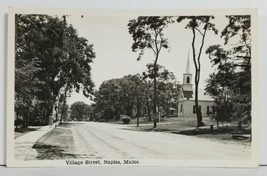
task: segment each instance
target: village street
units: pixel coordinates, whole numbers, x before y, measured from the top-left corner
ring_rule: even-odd
[[[121,159],[125,158],[130,159],[136,158],[141,159],[192,159],[196,158],[200,159],[218,159],[222,160],[243,159],[249,159],[250,155],[250,146],[243,146],[239,144],[232,144],[208,140],[191,136],[187,136],[168,133],[154,132],[146,132],[136,131],[130,126],[106,123],[88,122],[71,122],[66,124],[58,126],[44,135],[34,144],[33,148],[26,156],[23,160],[50,159],[59,159],[78,158],[99,159],[112,158]]]

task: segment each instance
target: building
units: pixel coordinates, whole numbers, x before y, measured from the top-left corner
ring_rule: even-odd
[[[195,101],[192,80],[192,74],[190,71],[190,63],[189,56],[188,54],[186,69],[186,71],[183,75],[183,82],[181,88],[179,89],[178,106],[178,117],[191,117],[196,116]],[[204,89],[199,89],[198,92],[198,103],[203,117],[207,117],[212,115],[214,110],[214,101],[210,96],[206,95]]]

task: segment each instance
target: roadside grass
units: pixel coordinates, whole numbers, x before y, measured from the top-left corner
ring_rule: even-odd
[[[41,128],[40,127],[39,125],[38,127],[34,127],[22,128],[18,128],[16,129],[15,127],[15,137],[14,135],[15,139],[30,132],[34,131]]]
[[[51,131],[47,133],[39,139],[38,140],[33,146],[34,149],[36,149],[37,153],[36,159],[46,160],[44,159],[53,160],[57,160],[73,158],[77,158],[77,156],[76,155],[72,153],[74,146],[73,138],[71,130],[71,126],[75,125],[74,124],[64,123],[53,129]]]
[[[237,122],[228,123],[220,124],[219,128],[217,127],[217,123],[215,120],[208,117],[203,117],[203,121],[205,124],[205,126],[198,128],[196,128],[196,124],[197,122],[195,117],[174,117],[170,118],[166,118],[162,119],[160,123],[158,123],[156,128],[153,128],[153,122],[149,123],[141,123],[141,120],[138,128],[136,125],[132,125],[132,124],[136,124],[136,121],[133,121],[130,126],[132,127],[132,130],[142,131],[147,132],[151,131],[158,132],[166,132],[176,134],[186,135],[199,137],[202,138],[206,138],[210,140],[214,140],[224,142],[230,141],[228,142],[243,143],[250,145],[251,141],[249,137],[247,137],[236,139],[233,138],[233,134],[242,134],[249,135],[250,133],[250,129],[238,130],[237,123]],[[213,130],[210,129],[211,124],[213,126]]]
[[[149,124],[153,125],[154,121],[153,123],[153,117],[150,122],[148,117],[139,117],[139,124],[141,125],[145,124],[145,125]],[[165,122],[174,122],[179,121],[179,118],[177,117],[163,117],[165,118],[161,118],[160,121],[160,122],[164,123],[163,122],[167,123]],[[127,125],[136,125],[137,123],[137,118],[132,118],[130,122],[128,123],[130,124],[124,124]],[[112,120],[108,122],[110,123],[119,124],[123,124],[123,121],[121,120],[118,121]]]

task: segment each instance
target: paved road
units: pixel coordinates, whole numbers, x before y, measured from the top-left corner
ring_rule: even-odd
[[[37,141],[34,148],[37,152],[37,159],[63,159],[75,157],[76,158],[90,158],[107,159],[111,158],[122,159],[129,159],[133,158],[144,159],[214,159],[218,160],[223,159],[250,159],[250,146],[243,146],[239,144],[234,144],[230,143],[226,144],[202,138],[167,133],[153,132],[144,132],[131,130],[131,128],[123,125],[112,124],[91,122],[76,122],[66,125],[68,126],[61,126],[50,132]],[[33,156],[26,160],[36,159]]]

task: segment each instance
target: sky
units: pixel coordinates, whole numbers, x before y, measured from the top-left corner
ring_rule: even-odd
[[[80,15],[71,15],[67,17],[67,22],[77,29],[78,35],[87,39],[89,43],[94,45],[94,49],[96,56],[92,65],[92,79],[98,89],[102,82],[114,78],[120,78],[126,75],[131,74],[142,73],[146,68],[146,64],[152,63],[154,59],[152,51],[146,50],[141,60],[137,62],[138,52],[132,52],[131,47],[133,43],[132,36],[129,34],[127,25],[130,19],[137,18],[132,16],[89,16],[83,15],[83,19]],[[194,77],[194,64],[193,64],[191,44],[192,40],[192,31],[185,28],[187,22],[185,20],[184,22],[171,24],[164,30],[164,36],[168,38],[170,50],[162,50],[159,57],[158,64],[165,66],[170,71],[174,73],[178,81],[182,82],[183,74],[186,70],[186,64],[189,52],[190,66],[190,70]],[[205,83],[210,73],[212,73],[213,69],[208,57],[205,53],[206,48],[211,45],[218,44],[223,45],[223,40],[219,35],[215,35],[212,31],[208,31],[206,37],[204,47],[202,52],[201,61],[202,65],[200,83],[199,87],[204,89],[206,84]],[[77,93],[74,91],[67,101],[69,105],[77,101],[82,101],[89,104],[92,102],[89,99],[84,97],[81,93]],[[228,21],[225,16],[215,16],[214,22],[217,29],[221,32],[223,28],[227,25]],[[197,41],[200,41],[200,36],[198,36]]]

